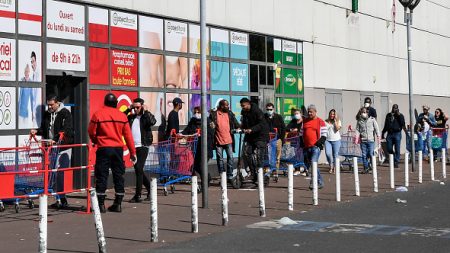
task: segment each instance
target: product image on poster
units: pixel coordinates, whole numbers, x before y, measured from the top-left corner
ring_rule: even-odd
[[[163,55],[153,54],[139,53],[139,86],[144,87],[164,88],[164,78],[163,72],[164,74],[163,63]]]
[[[139,16],[139,47],[154,49],[158,50],[162,50],[163,40],[163,20],[161,19],[143,16]]]
[[[15,40],[10,39],[6,39],[0,38],[0,80],[13,81],[17,80],[16,79],[16,49],[15,44],[16,46]]]
[[[111,81],[112,85],[117,86],[127,86],[132,87],[137,86],[138,54],[135,52],[120,50],[111,50]]]
[[[182,52],[187,52],[187,31],[188,27],[186,23],[179,22],[175,21],[167,20],[165,22],[165,50],[167,51]]]
[[[286,94],[294,95],[298,94],[298,89],[297,82],[298,74],[296,69],[292,69],[284,68],[283,71],[283,77],[282,81],[283,85],[283,93]]]
[[[236,32],[230,32],[231,42],[231,58],[240,59],[248,59],[248,34]]]
[[[106,9],[97,8],[93,7],[89,7],[89,39],[91,42],[106,43],[108,42],[108,34],[109,36],[108,29],[108,10]]]
[[[298,85],[298,94],[302,95],[304,94],[304,90],[303,75],[303,70],[298,70],[297,87]]]
[[[137,47],[137,39],[138,35],[137,26],[137,15],[132,14],[123,12],[116,11],[110,10],[110,19],[111,43],[113,44],[126,46]]]
[[[42,60],[41,49],[41,42],[31,41],[25,41],[19,40],[19,64],[18,68],[19,72],[19,80],[27,82],[40,82],[42,74],[41,69],[42,63],[41,58]]]
[[[41,36],[42,30],[42,0],[18,0],[18,32],[21,34]]]
[[[47,68],[50,69],[68,70],[79,71],[85,71],[85,64],[86,60],[85,55],[85,48],[81,46],[63,44],[47,43]]]
[[[211,28],[211,56],[225,57],[229,57],[229,36],[228,31],[219,29]]]
[[[189,72],[190,80],[190,89],[195,90],[201,90],[201,64],[200,59],[195,59],[191,58],[189,60],[190,74]],[[211,61],[207,60],[206,65],[206,75],[207,79],[206,83],[208,92],[211,88],[210,77],[210,62]]]
[[[248,92],[249,90],[249,80],[248,73],[249,73],[247,64],[236,63],[232,63],[231,66],[231,75],[232,81],[231,79],[232,86],[231,90],[234,91],[243,91]]]
[[[200,26],[198,25],[193,24],[189,24],[189,52],[192,53],[196,54],[200,54],[201,47],[200,40]],[[208,42],[206,50],[206,54],[209,55],[209,51],[210,45]],[[207,31],[206,34],[207,40],[209,40],[209,29],[205,30]]]
[[[297,47],[296,49],[297,43],[293,41],[282,40],[282,48],[283,56],[282,63],[288,65],[297,65]]]
[[[47,0],[46,22],[46,31],[48,37],[84,41],[85,39],[85,7],[81,5],[78,5],[59,1]]]
[[[0,87],[0,130],[11,129],[15,129],[16,127],[16,92],[14,87]]]
[[[227,91],[229,91],[230,88],[229,83],[229,62],[211,61],[211,76],[212,90]]]
[[[13,1],[9,0],[10,1],[0,1],[0,21],[1,25],[0,28],[0,32],[14,33],[16,25],[15,24],[15,19],[16,15],[15,11],[15,2],[17,1]]]
[[[18,123],[20,129],[25,129],[38,128],[41,122],[42,114],[44,107],[42,103],[42,89],[40,88],[19,87],[18,106]]]
[[[188,78],[187,74],[188,70],[187,62],[187,58],[183,57],[171,56],[167,56],[165,57],[166,69],[166,87],[169,88],[180,88],[187,89],[188,87]]]
[[[104,48],[99,48],[89,47],[89,83],[92,85],[109,85],[109,53],[108,49]]]
[[[140,92],[139,97],[143,99],[144,101],[145,106],[146,104],[148,110],[154,115],[157,121],[158,122],[154,125],[156,126],[165,125],[165,118],[164,93],[162,92]]]
[[[172,102],[174,98],[179,97],[184,102],[182,105],[182,109],[178,112],[179,118],[179,124],[182,125],[187,125],[188,121],[188,113],[189,107],[188,94],[170,93],[166,93],[166,119],[171,111],[173,110],[173,104]]]

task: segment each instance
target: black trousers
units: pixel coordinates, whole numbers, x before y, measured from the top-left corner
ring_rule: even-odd
[[[112,172],[113,177],[113,181],[116,195],[124,195],[124,179],[125,167],[123,159],[123,147],[102,147],[104,148],[99,148],[96,152],[95,176],[96,182],[96,190],[99,195],[105,195],[107,187],[107,181],[109,173],[110,167]]]
[[[256,141],[258,142],[247,142],[244,149],[244,158],[246,161],[255,180],[257,177],[258,168],[262,168],[264,164],[264,155],[266,154],[267,150],[267,145],[265,142],[261,141]]]
[[[142,191],[142,186],[143,184],[149,193],[150,191],[150,182],[144,172],[144,166],[148,155],[149,149],[148,147],[137,147],[136,150],[137,157],[137,161],[134,167],[136,179],[136,188],[135,195],[136,195],[140,196]]]

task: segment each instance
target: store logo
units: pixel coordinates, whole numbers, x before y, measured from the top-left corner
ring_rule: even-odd
[[[283,51],[287,52],[291,52],[295,53],[296,51],[296,43],[294,42],[287,41],[283,41]]]
[[[231,39],[232,39],[232,43],[235,44],[247,44],[247,36],[246,36],[243,34],[236,33],[232,32]]]
[[[121,25],[125,26],[134,27],[136,23],[136,19],[135,18],[131,18],[127,16],[125,17],[120,16],[117,12],[114,12],[113,15],[113,24],[116,25],[120,24]]]
[[[167,22],[167,33],[175,32],[176,33],[184,35],[186,32],[186,27],[179,24],[174,25],[170,22]]]
[[[12,0],[0,0],[0,6],[6,7],[10,7],[12,4]]]
[[[289,86],[294,86],[296,82],[296,78],[291,74],[288,74],[285,78],[285,83]]]

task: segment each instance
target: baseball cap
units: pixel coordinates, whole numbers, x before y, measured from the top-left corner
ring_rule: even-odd
[[[177,97],[173,99],[172,103],[174,104],[178,104],[185,103],[180,99],[182,98]]]

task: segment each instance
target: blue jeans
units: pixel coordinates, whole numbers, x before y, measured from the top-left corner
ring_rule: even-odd
[[[388,152],[390,154],[394,154],[394,161],[397,165],[399,163],[400,159],[400,147],[402,136],[401,131],[398,132],[390,133],[389,132],[386,139]]]
[[[367,142],[361,142],[361,144],[360,145],[362,154],[361,152],[363,162],[364,170],[367,170],[369,167],[369,162],[374,154],[374,142],[369,142],[365,141]]]
[[[330,166],[332,166],[336,164],[335,162],[338,157],[339,151],[341,145],[341,141],[339,140],[337,141],[326,141],[325,144],[325,148],[327,160]]]
[[[233,157],[232,144],[229,144],[225,145],[217,145],[216,147],[216,151],[217,159],[216,157],[219,173],[225,171],[224,164],[223,151],[225,151],[227,156],[227,171],[226,169],[227,174],[227,178],[230,179],[233,177],[233,173],[234,165]]]
[[[314,146],[313,147],[307,148],[305,148],[303,152],[304,152],[305,165],[309,172],[310,171],[312,174],[312,163],[314,162],[318,162],[320,155],[321,151],[318,147]],[[319,169],[317,169],[318,180],[318,184],[323,186],[323,181]],[[312,182],[313,178],[311,175],[311,179],[310,184],[314,183]]]
[[[428,157],[431,147],[431,139],[432,135],[431,130],[423,134],[424,138],[425,136],[423,143],[423,153],[424,157]]]

